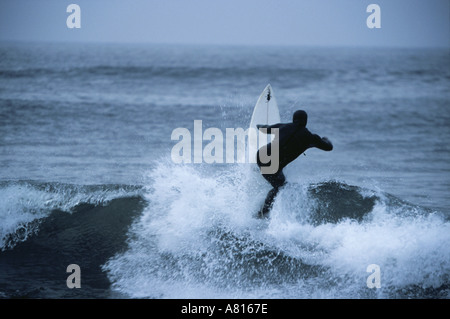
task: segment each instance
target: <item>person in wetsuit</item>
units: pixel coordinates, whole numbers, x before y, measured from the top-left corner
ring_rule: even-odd
[[[279,161],[278,168],[274,173],[268,174],[261,172],[262,176],[274,187],[269,192],[266,197],[264,205],[260,212],[262,216],[266,215],[272,207],[275,197],[282,186],[286,184],[286,179],[282,171],[284,167],[294,160],[308,149],[314,147],[318,148],[325,151],[331,151],[333,146],[326,136],[321,138],[318,134],[313,134],[306,128],[307,120],[307,113],[302,110],[298,110],[293,115],[293,123],[280,123],[272,125],[257,125],[258,130],[262,129],[266,129],[267,134],[271,133],[271,129],[278,129]],[[268,164],[261,162],[260,153],[264,147],[265,154],[271,154],[271,142],[258,150],[257,155],[257,163],[260,169]]]

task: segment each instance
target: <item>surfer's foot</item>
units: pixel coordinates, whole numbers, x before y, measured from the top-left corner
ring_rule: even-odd
[[[264,218],[268,218],[268,215],[272,207],[272,203],[268,204],[270,205],[264,204],[264,205],[260,210],[258,214],[258,217],[263,219]]]
[[[261,209],[258,213],[257,218],[260,219],[267,219],[269,218],[267,213],[263,213]]]
[[[270,190],[266,197],[265,201],[263,206],[259,212],[259,217],[262,218],[267,218],[268,213],[269,213],[272,208],[275,198],[280,188],[281,187],[275,187],[271,190]]]

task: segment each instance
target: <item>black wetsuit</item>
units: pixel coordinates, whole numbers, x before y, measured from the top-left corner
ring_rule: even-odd
[[[271,133],[271,129],[278,128],[279,156],[279,161],[278,170],[272,174],[261,174],[272,186],[273,188],[268,194],[261,212],[262,215],[267,214],[271,208],[273,201],[281,186],[285,184],[286,180],[282,171],[284,167],[294,160],[309,148],[315,147],[327,151],[331,151],[333,147],[332,143],[326,138],[322,138],[316,134],[312,134],[306,127],[307,119],[307,115],[305,111],[299,110],[294,113],[293,119],[293,123],[282,123],[271,125],[258,125],[258,129],[262,128],[267,129],[267,133]],[[259,167],[265,166],[260,159],[260,154],[261,148],[257,153],[257,163]],[[267,154],[271,155],[271,142],[267,146]]]

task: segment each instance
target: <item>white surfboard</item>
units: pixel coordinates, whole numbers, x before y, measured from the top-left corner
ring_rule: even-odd
[[[256,162],[256,154],[257,150],[268,143],[269,141],[266,135],[258,132],[256,125],[261,124],[271,125],[273,124],[280,123],[280,115],[279,110],[276,99],[274,95],[273,90],[270,84],[268,84],[263,91],[259,97],[257,102],[254,108],[250,123],[249,130],[249,146],[248,150],[249,152],[248,156],[250,162]],[[252,137],[252,134],[256,134]],[[273,139],[273,136],[270,138]]]

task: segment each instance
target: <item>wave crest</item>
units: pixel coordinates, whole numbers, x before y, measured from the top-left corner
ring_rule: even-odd
[[[38,232],[40,223],[51,214],[55,210],[70,213],[78,206],[82,204],[104,205],[113,199],[134,195],[140,193],[140,187],[121,185],[79,185],[56,183],[45,183],[30,181],[10,181],[0,183],[0,201],[1,205],[0,216],[0,250],[12,249],[17,243],[25,241],[31,236]]]

